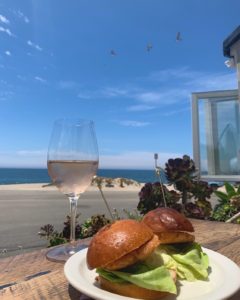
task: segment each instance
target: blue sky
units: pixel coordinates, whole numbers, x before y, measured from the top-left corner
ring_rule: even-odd
[[[65,1],[61,0],[41,0],[23,1],[1,0],[0,6],[0,167],[46,167],[47,148],[52,125],[55,119],[69,116],[91,119],[95,122],[100,158],[100,168],[141,168],[148,169],[153,167],[153,153],[158,153],[162,165],[169,158],[188,154],[192,157],[191,93],[198,91],[233,89],[237,88],[236,70],[226,68],[222,51],[222,42],[239,24],[240,1],[235,0],[183,0],[179,1],[145,0],[84,0]],[[176,41],[177,31],[181,33],[181,41]]]

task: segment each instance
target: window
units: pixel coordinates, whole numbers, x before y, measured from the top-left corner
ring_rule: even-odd
[[[192,93],[192,111],[193,145],[193,153],[195,162],[201,179],[211,181],[239,181],[240,177],[240,130],[239,109],[240,109],[237,90],[230,90],[226,91],[216,91],[197,93]]]

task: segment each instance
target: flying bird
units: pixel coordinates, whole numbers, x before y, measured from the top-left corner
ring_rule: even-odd
[[[176,40],[177,42],[182,41],[181,33],[179,32],[177,32],[176,36]]]
[[[115,52],[116,51],[112,49],[110,52],[110,53],[112,56],[116,56],[118,54]]]
[[[152,50],[153,46],[151,43],[148,43],[146,47],[147,52],[150,52]]]

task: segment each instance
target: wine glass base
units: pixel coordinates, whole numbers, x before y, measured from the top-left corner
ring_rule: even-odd
[[[87,239],[78,240],[73,243],[65,244],[51,248],[46,254],[46,258],[51,261],[58,262],[66,262],[70,256],[71,256],[77,252],[78,252],[88,247],[90,242],[91,238],[85,238]]]

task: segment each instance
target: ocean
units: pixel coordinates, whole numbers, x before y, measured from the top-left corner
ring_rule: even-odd
[[[47,169],[35,169],[13,168],[0,168],[0,185],[7,184],[35,183],[50,183],[51,181],[50,177],[49,177]],[[132,179],[142,183],[153,182],[158,181],[158,180],[155,174],[155,170],[135,170],[113,169],[99,169],[97,175],[102,177],[119,178],[119,177],[124,178]]]

